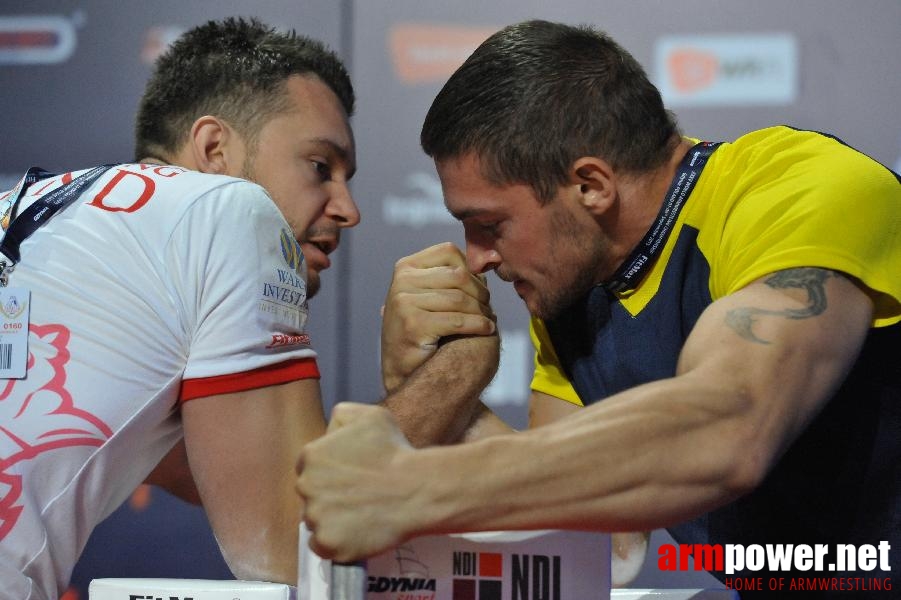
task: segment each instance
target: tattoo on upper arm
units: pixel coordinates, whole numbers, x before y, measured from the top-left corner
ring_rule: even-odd
[[[804,308],[775,310],[752,307],[742,307],[731,310],[726,314],[726,324],[746,340],[762,344],[769,344],[769,341],[760,338],[752,331],[758,316],[775,316],[793,320],[804,319],[816,316],[824,312],[827,306],[827,299],[825,291],[825,283],[828,278],[838,276],[833,271],[817,268],[797,268],[777,272],[765,280],[765,284],[774,289],[788,289],[793,288],[806,290],[808,301]]]

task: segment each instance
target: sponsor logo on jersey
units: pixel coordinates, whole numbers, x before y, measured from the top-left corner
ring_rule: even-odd
[[[287,268],[275,268],[273,273],[264,277],[262,283],[260,311],[271,315],[280,328],[291,330],[303,330],[307,319],[306,263],[300,245],[289,230],[281,229],[279,236],[279,246],[282,259]]]
[[[305,290],[299,288],[299,290],[273,283],[263,283],[263,298],[282,305],[301,308],[306,306],[306,297]]]
[[[308,334],[293,334],[277,333],[271,335],[271,342],[265,348],[271,348],[289,346],[308,346],[312,343]]]
[[[286,229],[282,229],[280,233],[280,246],[283,257],[288,267],[298,273],[301,277],[305,276],[305,270],[304,258],[300,244],[294,237],[292,233]]]

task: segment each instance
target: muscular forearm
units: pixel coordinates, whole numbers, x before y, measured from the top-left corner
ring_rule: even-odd
[[[476,409],[473,417],[470,423],[466,428],[461,441],[470,442],[487,438],[493,436],[513,433],[516,431],[484,404],[480,404]]]
[[[756,283],[711,305],[700,318],[682,352],[675,377],[639,386],[608,398],[553,424],[526,433],[445,449],[436,459],[429,456],[438,451],[405,454],[413,470],[421,468],[417,461],[441,463],[442,476],[428,489],[429,499],[420,516],[428,529],[448,531],[557,527],[617,531],[660,528],[692,518],[731,501],[756,487],[779,457],[832,396],[855,359],[871,322],[872,305],[868,297],[846,278],[803,269]],[[450,493],[451,482],[466,479],[467,494]]]
[[[844,278],[828,278],[828,288],[801,293],[776,285],[753,284],[712,304],[697,322],[680,355],[675,376],[628,389],[542,427],[514,435],[495,436],[471,443],[415,450],[405,443],[386,411],[370,406],[348,406],[331,434],[308,446],[309,459],[297,487],[309,504],[307,517],[315,532],[311,544],[325,556],[348,560],[372,555],[418,535],[481,530],[562,528],[620,531],[657,528],[684,521],[725,504],[756,487],[778,459],[834,394],[854,361],[870,325],[873,303]],[[358,532],[363,523],[370,529],[366,540]],[[366,502],[353,502],[349,489]],[[833,301],[840,311],[826,308]]]
[[[725,411],[714,414],[692,401],[693,395],[676,398],[675,390],[651,384],[585,409],[557,423],[514,434],[493,436],[469,443],[414,449],[405,444],[387,412],[368,406],[345,405],[341,420],[332,419],[332,433],[306,447],[298,489],[308,502],[305,518],[315,532],[313,548],[323,556],[344,561],[370,556],[417,536],[472,531],[545,528],[614,531],[652,529],[688,518],[730,500],[743,491],[740,477],[733,480],[727,451],[708,439],[718,429],[724,439],[748,439],[734,434]],[[366,540],[354,534],[364,522],[370,530]],[[365,501],[346,499],[350,488]]]
[[[419,367],[396,391],[384,399],[383,403],[392,413],[402,431],[415,447],[459,442],[471,426],[478,421],[484,408],[479,399],[479,395],[492,379],[497,367],[497,340],[495,336],[458,337],[443,343],[432,358]]]
[[[615,531],[656,528],[684,520],[732,500],[752,486],[757,474],[734,469],[743,462],[729,452],[754,447],[743,443],[748,429],[740,427],[741,400],[715,414],[697,394],[717,392],[668,380],[634,389],[579,412],[561,422],[530,431],[458,446],[407,453],[398,467],[412,477],[441,468],[442,478],[432,478],[422,506],[410,512],[419,516],[410,534],[505,529],[570,528]],[[458,481],[467,480],[467,494],[459,494]]]

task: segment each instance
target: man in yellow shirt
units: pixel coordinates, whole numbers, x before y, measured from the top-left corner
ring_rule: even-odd
[[[449,448],[412,451],[404,444],[384,410],[349,405],[336,412],[330,435],[304,449],[299,482],[316,551],[343,561],[365,556],[421,534],[492,529],[570,528],[618,532],[666,527],[685,544],[875,544],[888,540],[896,571],[901,553],[901,376],[897,359],[901,338],[901,191],[897,175],[832,137],[780,126],[753,132],[730,143],[713,144],[683,137],[638,63],[605,34],[589,29],[532,20],[506,28],[488,39],[447,82],[425,118],[422,146],[435,161],[448,209],[465,227],[466,256],[445,244],[404,262],[413,271],[423,256],[464,263],[474,274],[491,271],[512,284],[531,312],[537,350],[529,432],[496,436]],[[389,310],[409,309],[411,294],[389,296]],[[394,365],[399,379],[416,370],[415,352],[408,363]],[[503,430],[487,413],[474,432]]]

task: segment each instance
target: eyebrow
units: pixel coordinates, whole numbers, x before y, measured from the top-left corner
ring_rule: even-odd
[[[350,180],[354,175],[356,171],[356,165],[348,149],[327,138],[312,138],[310,141],[315,144],[326,146],[332,154],[333,154],[342,162],[347,166],[347,175],[346,179]]]
[[[458,211],[453,211],[448,209],[448,212],[456,219],[461,222],[467,219],[479,217],[487,214],[491,214],[493,211],[481,208],[469,208]]]

